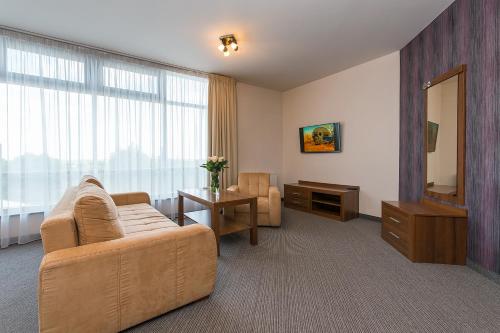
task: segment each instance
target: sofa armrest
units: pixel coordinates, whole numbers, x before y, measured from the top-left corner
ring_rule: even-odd
[[[279,189],[275,186],[270,186],[269,189],[269,207],[270,221],[270,225],[275,226],[279,226],[281,223],[281,195]]]
[[[205,226],[196,224],[177,228],[55,251],[45,255],[40,266],[38,295],[39,307],[39,332],[117,332],[196,300],[209,295],[215,287],[217,253],[215,238],[212,230]]]
[[[125,205],[145,203],[150,205],[151,203],[150,198],[148,193],[144,192],[130,192],[126,193],[122,193],[110,194],[110,195],[114,202],[116,206],[121,206]]]
[[[62,249],[67,248],[75,247],[79,244],[76,224],[74,220],[73,211],[71,210],[47,217],[40,226],[40,232],[43,243],[43,248],[45,254]]]

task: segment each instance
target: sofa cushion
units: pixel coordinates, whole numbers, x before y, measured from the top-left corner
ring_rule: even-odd
[[[257,212],[260,213],[269,213],[269,198],[267,197],[258,197],[257,200]],[[250,211],[250,207],[249,203],[244,205],[236,206],[235,208],[235,212],[240,213],[249,213]]]
[[[172,228],[178,227],[178,225],[166,217],[154,208],[146,203],[139,204],[135,204],[120,206],[117,207],[119,215],[119,219],[126,237],[134,235]]]
[[[80,186],[81,185],[85,183],[88,183],[93,184],[99,187],[104,190],[104,186],[102,184],[98,179],[91,175],[84,175],[81,180],[80,182]]]
[[[110,196],[101,188],[93,184],[84,182],[80,186],[76,198],[73,210],[78,230],[79,244],[82,245],[116,239],[124,237],[124,233],[118,218],[118,211],[116,206]]]

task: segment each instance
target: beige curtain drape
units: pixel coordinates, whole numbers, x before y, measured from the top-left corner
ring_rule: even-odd
[[[238,168],[237,157],[237,115],[236,92],[236,81],[232,78],[222,76],[213,74],[209,74],[208,97],[208,107],[209,151],[209,155],[224,156],[229,162],[229,168],[224,170],[221,182],[221,190],[229,186],[237,183]]]

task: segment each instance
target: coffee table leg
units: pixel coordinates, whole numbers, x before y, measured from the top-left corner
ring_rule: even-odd
[[[217,248],[217,255],[220,256],[220,243],[219,224],[219,208],[215,206],[211,208],[211,226],[214,232],[216,240]]]
[[[257,218],[257,200],[256,198],[251,200],[250,207],[250,216],[251,222],[250,220],[251,225],[250,232],[250,241],[251,245],[257,245],[258,243],[258,239]]]
[[[184,198],[183,196],[179,194],[178,197],[178,225],[180,226],[184,226]]]

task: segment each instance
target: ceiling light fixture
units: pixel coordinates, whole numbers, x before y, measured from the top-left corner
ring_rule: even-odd
[[[234,35],[232,34],[228,34],[230,35],[226,35],[219,37],[221,43],[218,47],[218,49],[222,52],[223,52],[224,56],[230,56],[229,47],[234,51],[238,51],[239,47],[237,43],[237,41]]]

